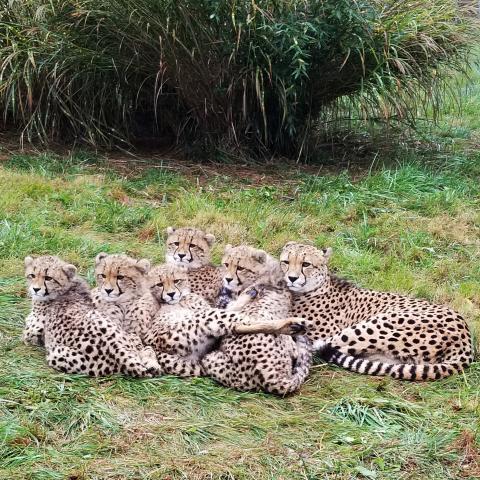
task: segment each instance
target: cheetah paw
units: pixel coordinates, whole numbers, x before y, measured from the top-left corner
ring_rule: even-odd
[[[279,334],[282,334],[294,336],[304,334],[306,330],[304,323],[304,319],[299,317],[291,317],[283,320],[284,324],[278,331]]]
[[[157,360],[156,354],[152,347],[146,346],[140,353],[140,357],[146,368],[149,376],[161,375],[161,368]]]

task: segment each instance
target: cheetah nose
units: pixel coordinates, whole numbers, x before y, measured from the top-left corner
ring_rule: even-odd
[[[166,294],[172,299],[174,298],[175,294],[175,292],[170,292]]]
[[[181,260],[187,255],[185,254],[180,254],[179,252],[178,256]]]
[[[234,279],[230,277],[229,277],[225,277],[225,281],[228,283],[229,283]]]
[[[108,295],[114,290],[110,288],[108,288],[110,289],[105,288],[104,290]]]
[[[300,277],[296,276],[288,276],[288,280],[289,279],[291,283],[293,283]]]
[[[40,291],[41,288],[39,287],[32,287],[32,288],[35,293],[39,293],[37,292]]]

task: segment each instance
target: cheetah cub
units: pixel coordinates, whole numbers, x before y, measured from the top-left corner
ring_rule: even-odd
[[[25,270],[29,293],[32,298],[32,311],[30,317],[34,316],[44,329],[44,341],[48,365],[57,370],[68,373],[82,373],[94,376],[107,375],[119,372],[138,377],[149,377],[159,373],[159,366],[152,348],[138,348],[124,332],[118,324],[95,310],[87,283],[76,275],[76,267],[53,256],[44,256],[36,258],[25,257]]]
[[[285,395],[297,391],[307,378],[311,364],[312,358],[310,341],[304,335],[295,335],[295,339],[290,335],[264,334],[228,336],[223,339],[218,349],[205,356],[202,362],[204,372],[223,385],[243,390],[263,391],[280,395]],[[230,289],[236,299],[229,304],[226,311],[238,311],[251,318],[269,323],[288,316],[291,305],[291,294],[283,285],[279,262],[265,252],[248,246],[233,247],[227,244],[223,260],[223,278],[225,286]],[[299,334],[298,321],[304,320],[292,317],[294,334]]]
[[[211,264],[211,249],[215,241],[215,237],[196,228],[179,228],[167,227],[167,240],[166,263],[175,263],[187,267],[190,287],[191,291],[200,295],[206,299],[212,305],[214,305],[219,295],[222,285],[222,278],[219,268]]]
[[[446,306],[431,304],[425,300],[405,296],[393,293],[378,292],[360,288],[331,274],[327,265],[332,252],[331,248],[320,250],[312,246],[291,242],[284,247],[280,258],[285,280],[293,294],[292,315],[304,316],[310,328],[308,334],[324,359],[352,371],[364,374],[390,376],[397,379],[414,380],[432,380],[446,377],[467,367],[473,360],[472,341],[467,324],[461,316]]]
[[[188,271],[184,266],[173,264],[165,264],[152,269],[147,276],[147,282],[153,302],[157,305],[158,312],[150,322],[144,342],[155,349],[162,372],[182,376],[203,376],[202,358],[215,347],[219,339],[227,335],[242,334],[253,332],[270,332],[279,333],[291,330],[291,319],[282,319],[266,322],[262,319],[255,320],[235,312],[228,312],[213,308],[199,295],[190,293]]]
[[[101,253],[96,257],[95,266],[95,274],[97,285],[92,291],[92,297],[96,309],[116,322],[127,332],[135,334],[143,341],[148,325],[147,319],[152,317],[158,309],[146,287],[146,275],[150,268],[150,262],[145,259],[138,260],[123,254],[111,254]]]

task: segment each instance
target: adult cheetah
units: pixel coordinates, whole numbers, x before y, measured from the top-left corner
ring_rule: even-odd
[[[285,280],[293,295],[291,315],[304,317],[309,327],[306,331],[314,343],[314,347],[324,359],[352,371],[364,374],[390,376],[397,379],[414,380],[433,380],[446,377],[467,367],[473,360],[472,341],[467,324],[462,317],[447,306],[432,304],[424,300],[386,292],[378,292],[360,288],[331,274],[327,265],[332,252],[331,248],[320,250],[312,246],[291,242],[283,248],[280,258]]]

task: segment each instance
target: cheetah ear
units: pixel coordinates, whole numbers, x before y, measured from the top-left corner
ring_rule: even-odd
[[[70,264],[66,264],[63,268],[64,273],[66,274],[68,279],[72,279],[75,275],[77,271],[77,269],[74,265]]]
[[[104,252],[101,252],[96,256],[95,263],[96,266],[99,265],[99,264],[102,260],[108,256],[108,254]]]
[[[232,244],[226,244],[224,249],[224,253],[227,254],[228,254],[233,248]]]
[[[174,234],[173,233],[177,230],[173,227],[169,226],[166,230],[167,234],[168,235]]]
[[[325,259],[325,262],[328,262],[333,252],[333,249],[331,247],[320,249]]]
[[[253,256],[255,260],[256,260],[260,263],[263,264],[265,263],[267,259],[267,255],[265,251],[261,250],[257,250],[254,254]]]
[[[142,260],[138,260],[135,266],[141,273],[145,274],[149,272],[150,268],[150,261],[146,259],[140,259]]]
[[[33,257],[29,256],[27,256],[26,258],[25,256],[24,263],[25,267],[27,267],[32,264],[34,260]]]
[[[288,242],[287,242],[284,246],[282,250],[283,251],[296,244],[298,242],[290,241]]]
[[[207,244],[211,247],[214,243],[216,239],[214,235],[212,234],[206,234],[205,237]]]

